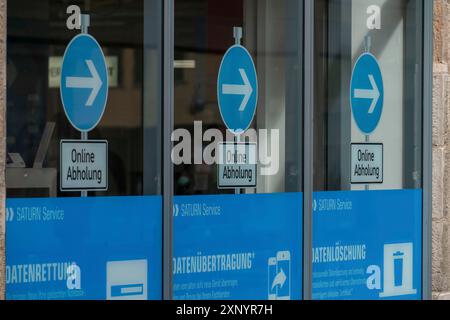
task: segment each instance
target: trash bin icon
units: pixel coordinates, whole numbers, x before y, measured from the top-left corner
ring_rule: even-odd
[[[383,280],[383,291],[378,295],[383,298],[412,295],[416,295],[417,291],[414,287],[414,247],[413,243],[399,243],[397,244],[388,244],[384,245]]]
[[[403,285],[403,271],[404,257],[404,253],[399,251],[395,253],[394,254],[394,279],[395,287],[402,287]]]

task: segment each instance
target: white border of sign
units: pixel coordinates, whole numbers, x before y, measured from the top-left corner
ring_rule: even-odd
[[[358,122],[353,111],[353,106],[354,108],[352,101],[353,101],[352,96],[353,98],[352,86],[356,67],[361,59],[365,56],[371,56],[376,62],[380,70],[381,75],[383,76],[382,69],[381,71],[381,66],[378,60],[372,53],[368,52],[363,52],[358,58],[354,64],[352,68],[352,72],[350,82],[349,88],[350,96],[349,94],[350,101],[350,105],[351,109],[352,117],[356,126],[360,132],[361,133],[366,136],[369,136],[373,134],[378,128],[382,119],[384,112],[384,97],[383,95],[382,107],[382,111],[379,119],[377,123],[377,125],[371,132],[367,133],[362,130],[359,123]],[[382,77],[383,83],[383,91],[384,89],[384,80]]]
[[[60,93],[60,97],[64,112],[67,118],[70,123],[77,131],[82,132],[89,132],[93,130],[99,124],[103,117],[105,112],[109,94],[109,80],[108,67],[106,63],[106,59],[102,48],[95,38],[89,34],[81,33],[83,34],[79,34],[72,39],[67,46],[64,53],[61,66]],[[62,91],[63,79],[62,79],[64,63],[68,49],[76,39],[80,37],[88,37],[92,39],[100,49],[101,54],[103,58],[103,62],[107,71],[106,74],[106,84],[104,83],[106,87],[106,96],[104,104],[102,110],[102,112],[97,121],[92,127],[87,130],[82,130],[76,126],[74,124],[68,115],[66,109],[63,97]]]
[[[228,124],[224,117],[222,113],[222,107],[220,104],[220,93],[219,78],[217,80],[217,89],[218,105],[221,117],[223,122],[230,132],[236,136],[239,136],[245,133],[249,129],[253,122],[256,112],[258,105],[259,89],[259,85],[257,71],[253,58],[248,50],[244,46],[236,44],[232,46],[227,50],[222,59],[219,70],[218,75],[220,77],[224,60],[230,52],[233,49],[237,47],[242,49],[246,52],[250,59],[256,75],[256,87],[253,92],[256,96],[255,106],[254,109],[253,114],[249,123],[247,127],[241,131],[237,132],[228,127]]]
[[[60,180],[59,178],[60,186],[60,192],[68,192],[91,191],[108,191],[109,181],[109,144],[107,140],[61,140],[60,143]],[[63,182],[62,184],[63,175],[61,174],[62,162],[62,157],[61,153],[63,148],[62,146],[64,143],[68,143],[89,144],[105,144],[106,146],[106,188],[75,188],[77,189],[69,188],[62,188]]]
[[[255,188],[257,187],[258,175],[258,171],[257,173],[258,167],[255,159],[254,168],[256,174],[255,176],[255,180],[254,184],[233,186],[229,185],[230,186],[220,186],[219,181],[220,183],[220,179],[219,176],[221,171],[220,169],[223,164],[219,163],[222,161],[219,158],[219,148],[221,148],[221,146],[226,146],[230,145],[234,146],[241,145],[249,146],[251,145],[255,147],[255,157],[257,153],[257,144],[255,143],[239,142],[222,142],[217,145],[218,147],[216,153],[217,151],[217,159],[218,157],[217,166],[217,188],[220,190],[226,190],[240,188],[244,189],[249,188]]]
[[[352,160],[350,161],[351,165],[351,184],[354,185],[368,185],[383,184],[384,182],[384,145],[381,143],[352,143],[351,146],[351,154],[352,152],[351,158]],[[376,146],[381,147],[381,165],[382,163],[381,170],[381,180],[376,182],[364,181],[356,182],[353,180],[354,176],[352,172],[354,172],[353,153],[353,147],[355,146]]]

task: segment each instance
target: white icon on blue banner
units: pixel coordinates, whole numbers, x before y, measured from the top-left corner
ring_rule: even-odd
[[[113,261],[107,263],[107,300],[147,300],[148,295],[147,292],[148,264],[147,260],[131,260],[129,261]]]
[[[380,295],[381,298],[416,294],[418,292],[413,287],[413,243],[404,243],[402,244],[390,244],[384,246],[384,291]]]
[[[268,263],[268,300],[290,300],[291,292],[290,294],[291,282],[291,255],[289,251],[281,251],[277,253],[276,257],[269,258]]]
[[[173,207],[173,215],[174,217],[178,217],[180,210],[178,205],[176,204],[174,204]]]
[[[14,214],[15,216],[14,209],[12,208],[6,208],[6,216],[5,218],[6,222],[12,222],[14,219]]]

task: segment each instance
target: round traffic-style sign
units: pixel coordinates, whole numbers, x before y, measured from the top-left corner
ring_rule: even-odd
[[[350,91],[350,97],[352,112],[353,116],[358,127],[364,134],[369,135],[374,132],[380,122],[383,111],[384,99],[384,89],[382,73],[377,59],[371,53],[363,53],[358,59],[354,67],[351,80]]]
[[[258,97],[258,83],[256,69],[252,58],[247,49],[240,45],[234,45],[225,53],[220,66],[217,83],[217,91],[219,108],[223,120],[227,128],[235,135],[239,135],[245,132],[250,126],[255,115]]]
[[[85,34],[80,34],[72,39],[67,47],[63,58],[61,76],[60,94],[65,113],[72,126],[81,132],[88,132],[94,129],[100,121],[103,115],[107,101],[108,95],[108,73],[105,58],[102,50],[99,44],[91,35]]]

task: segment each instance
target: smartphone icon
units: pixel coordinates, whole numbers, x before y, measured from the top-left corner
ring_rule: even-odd
[[[284,283],[278,287],[277,296],[277,300],[290,300],[291,298],[290,288],[291,276],[291,257],[289,251],[283,251],[277,253],[277,259],[276,257],[277,265],[277,274],[285,273],[284,274],[286,278]]]
[[[278,287],[277,286],[273,286],[274,280],[277,274],[277,262],[276,258],[269,258],[268,263],[268,300],[276,300],[277,298],[277,291]]]

